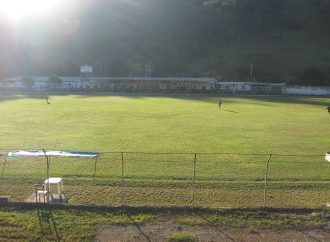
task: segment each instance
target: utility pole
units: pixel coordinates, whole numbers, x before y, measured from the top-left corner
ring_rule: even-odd
[[[145,64],[145,75],[146,77],[150,77],[151,75],[151,63],[149,62]]]
[[[149,69],[148,67],[148,72],[149,78],[151,76],[152,68],[150,61],[148,64]]]
[[[251,83],[253,80],[253,64],[251,64],[250,74],[251,78],[250,76],[251,79]]]

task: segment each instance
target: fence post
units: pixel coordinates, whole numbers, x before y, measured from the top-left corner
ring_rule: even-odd
[[[2,173],[2,179],[4,177],[4,173],[6,164],[6,160],[7,160],[5,156],[4,161]]]
[[[121,206],[125,205],[124,204],[124,161],[123,152],[121,152]]]
[[[96,179],[97,162],[98,157],[96,155],[95,159],[94,170],[94,183]]]
[[[266,164],[265,174],[264,183],[264,192],[263,207],[266,207],[267,197],[267,185],[268,179],[269,165],[270,159],[271,161],[272,154],[269,154]]]
[[[49,203],[50,199],[50,181],[49,183],[50,174],[49,176],[50,170],[50,158],[47,154],[45,149],[42,149],[45,157],[46,159],[47,176],[47,182],[48,180],[46,191],[47,189],[47,203]]]
[[[194,156],[193,169],[193,190],[192,205],[194,208],[195,204],[195,190],[196,174],[196,165],[197,155],[195,152]]]

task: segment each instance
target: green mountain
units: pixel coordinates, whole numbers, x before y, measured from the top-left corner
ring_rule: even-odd
[[[224,80],[251,80],[251,64],[253,64],[253,79],[266,82],[286,82],[290,84],[330,85],[330,1],[325,0],[150,0],[88,0],[83,1],[75,1],[69,6],[53,13],[41,21],[27,19],[23,23],[14,25],[2,17],[0,23],[0,76],[9,76],[18,74],[29,75],[78,75],[80,64],[92,64],[98,75],[124,76],[133,75],[140,76],[145,74],[146,65],[151,66],[151,76],[209,76]]]

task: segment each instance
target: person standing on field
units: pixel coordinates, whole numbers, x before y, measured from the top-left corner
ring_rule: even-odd
[[[220,97],[219,96],[219,101],[218,99],[219,103],[218,101],[219,109],[221,109],[222,101]]]
[[[327,106],[327,109],[330,116],[330,106]]]
[[[49,103],[50,105],[49,99],[49,95],[47,91],[45,94],[45,99],[48,105]]]

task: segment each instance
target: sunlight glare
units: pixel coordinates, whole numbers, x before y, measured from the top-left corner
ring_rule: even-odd
[[[58,6],[63,0],[0,0],[0,10],[1,14],[5,15],[9,18],[15,20],[19,20],[26,17],[35,17],[43,15],[46,15],[50,13],[54,7]]]

